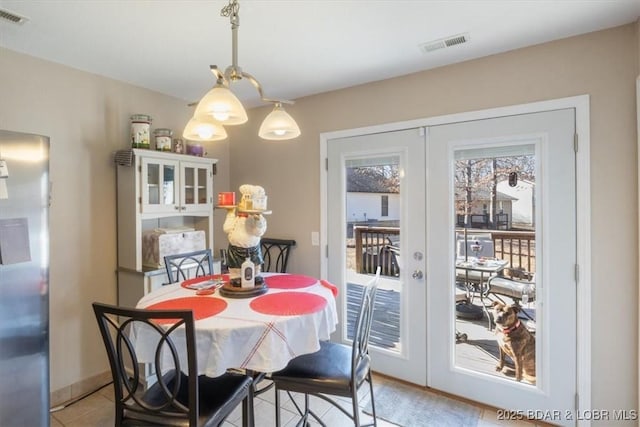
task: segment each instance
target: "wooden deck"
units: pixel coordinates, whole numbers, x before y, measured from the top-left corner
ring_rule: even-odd
[[[370,343],[375,346],[387,349],[399,349],[400,339],[400,293],[393,290],[378,289],[374,306],[374,311],[370,337]],[[362,297],[363,286],[357,284],[349,283],[347,286],[347,310],[348,338],[352,339]]]
[[[490,375],[505,378],[505,374],[496,371],[495,367],[498,360],[498,347],[494,331],[488,330],[488,320],[485,314],[481,320],[456,319],[456,330],[467,335],[467,342],[457,342],[455,346],[455,358],[457,366]],[[370,344],[383,348],[400,350],[400,292],[395,290],[378,289],[376,297],[370,340]],[[347,309],[348,337],[352,338],[363,289],[362,285],[347,283]]]

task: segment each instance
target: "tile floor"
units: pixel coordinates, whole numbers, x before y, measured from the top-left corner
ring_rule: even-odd
[[[107,386],[83,399],[51,414],[51,427],[110,427],[114,425],[114,419],[113,392],[111,386]],[[275,427],[275,418],[274,392],[271,390],[255,398],[254,408],[256,419],[256,427]],[[353,426],[352,422],[337,409],[320,399],[311,398],[311,406],[327,425],[333,427],[342,427]],[[521,426],[534,427],[535,423],[523,421],[510,422],[499,421],[495,410],[479,406],[481,414],[477,424],[478,427],[510,426]],[[281,402],[283,406],[281,410],[283,427],[293,427],[298,420],[295,416],[295,409],[290,400],[284,398],[284,393]],[[232,427],[241,426],[241,411],[238,407],[223,425],[223,427]],[[387,383],[395,381],[386,377],[374,376],[374,395],[375,389]],[[397,425],[378,419],[377,426],[382,427],[394,427]],[[361,407],[368,401],[366,392],[367,387],[362,387]],[[363,417],[361,421],[366,423],[371,421],[371,417],[361,411]],[[424,424],[418,421],[414,427],[420,427]],[[348,400],[344,400],[346,404],[350,404]],[[429,393],[425,392],[426,399]],[[311,426],[318,425],[312,422]]]

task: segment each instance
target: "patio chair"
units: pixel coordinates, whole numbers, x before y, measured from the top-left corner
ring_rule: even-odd
[[[296,245],[295,240],[287,239],[263,238],[261,240],[261,246],[264,262],[262,267],[262,271],[267,272],[273,272],[286,273],[287,269],[290,252],[292,247]]]
[[[243,410],[243,427],[253,426],[252,379],[247,376],[227,373],[213,379],[203,375],[198,376],[193,312],[189,310],[149,310],[124,308],[93,302],[93,308],[106,349],[112,374],[115,399],[115,426],[219,426],[241,402]],[[129,335],[134,327],[146,328],[157,332],[156,360],[151,368],[156,382],[145,390],[144,369],[140,369],[137,354]],[[177,352],[178,345],[186,345],[186,360],[180,359]],[[173,325],[161,325],[159,319],[172,319]]]
[[[390,244],[385,244],[380,250],[378,258],[378,265],[381,266],[382,270],[381,274],[384,276],[399,277],[400,273],[400,269],[399,265],[400,261],[400,251],[398,247]]]
[[[471,250],[471,246],[477,242],[481,246],[481,250],[478,254],[479,257],[494,257],[495,253],[493,240],[489,239],[473,239],[467,238],[467,257],[475,257],[476,253]],[[456,247],[457,249],[455,254],[459,257],[464,257],[465,255],[464,246],[465,248],[464,239],[458,239]]]
[[[168,284],[179,282],[188,279],[186,271],[195,268],[195,277],[198,277],[213,274],[213,258],[211,248],[202,250],[179,254],[169,255],[164,257],[167,276],[169,280]]]
[[[499,276],[493,276],[488,281],[488,294],[494,295],[503,302],[505,302],[499,296],[506,296],[519,303],[525,303],[535,301],[536,294],[535,289],[535,276],[533,276],[531,280],[524,280]]]
[[[286,368],[271,375],[276,387],[276,426],[281,427],[279,391],[295,392],[304,394],[304,411],[292,400],[302,418],[297,425],[309,425],[309,418],[313,417],[320,425],[326,426],[319,417],[309,406],[309,395],[323,399],[336,407],[351,419],[356,427],[360,427],[358,391],[365,382],[369,384],[373,421],[370,425],[377,426],[370,361],[368,347],[375,299],[380,273],[378,266],[376,275],[367,285],[364,290],[353,341],[351,346],[327,341],[320,342],[320,350],[315,353],[299,356],[290,361]],[[352,413],[348,412],[341,404],[328,396],[340,396],[350,398],[352,405]]]
[[[487,283],[488,288],[486,293],[490,296],[494,296],[499,300],[505,304],[505,300],[501,297],[507,297],[519,304],[524,304],[535,301],[536,297],[535,278],[535,273],[530,280],[510,278],[503,276],[495,276],[490,278]],[[534,317],[529,314],[526,310],[519,311],[530,320],[535,321]]]
[[[478,257],[486,257],[493,258],[495,254],[493,241],[489,239],[471,239],[467,238],[467,257],[475,257],[475,253],[471,251],[471,246],[477,241],[481,247],[481,251],[478,253]],[[482,285],[482,281],[487,279],[488,275],[475,271],[468,271],[458,268],[460,269],[456,269],[456,280],[470,285]],[[458,258],[465,257],[465,243],[463,239],[458,239],[456,247],[456,254]]]

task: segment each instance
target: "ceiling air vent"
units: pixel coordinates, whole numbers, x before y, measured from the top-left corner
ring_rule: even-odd
[[[29,19],[25,17],[9,11],[5,9],[0,9],[0,21],[7,21],[13,23],[22,25],[23,24]]]
[[[419,46],[423,53],[428,53],[440,49],[450,47],[468,42],[470,38],[468,33],[464,33],[437,40],[432,41],[420,44]]]

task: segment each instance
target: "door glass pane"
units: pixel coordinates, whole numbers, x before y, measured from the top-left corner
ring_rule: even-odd
[[[197,204],[207,204],[207,168],[197,168],[197,182],[198,186],[197,191]]]
[[[148,204],[153,205],[158,205],[160,202],[160,165],[158,164],[149,163],[147,166],[147,186]]]
[[[187,205],[194,204],[195,196],[195,171],[193,167],[184,167],[184,181],[183,185],[184,197],[185,197],[184,202]]]
[[[163,204],[167,205],[171,205],[176,203],[175,198],[175,167],[171,165],[163,165]]]
[[[346,330],[342,333],[350,339],[353,337],[362,295],[363,286],[376,271],[377,266],[381,266],[381,279],[379,283],[370,338],[371,345],[397,352],[401,352],[400,331],[400,294],[402,287],[400,276],[400,156],[377,157],[363,157],[348,159],[345,163],[346,192],[345,196],[346,240],[347,314]]]
[[[516,380],[515,358],[521,359],[524,369],[521,381],[535,383],[535,354],[536,314],[537,304],[535,286],[536,258],[536,160],[534,143],[484,148],[457,150],[454,155],[454,190],[455,233],[453,237],[456,259],[454,282],[451,286],[455,292],[456,310],[456,366],[512,381]],[[506,350],[507,355],[501,363],[500,345]]]

